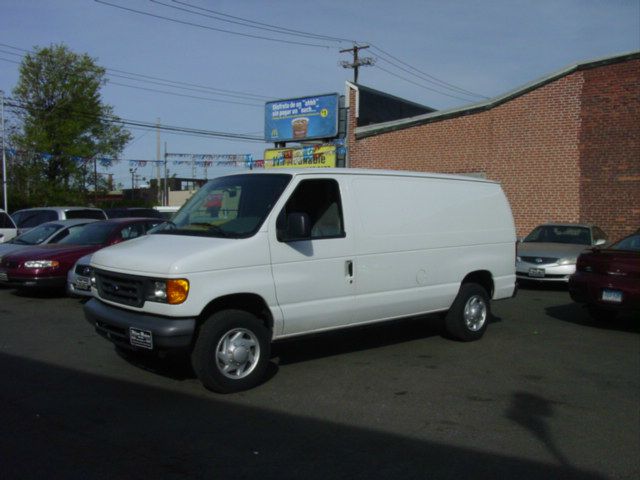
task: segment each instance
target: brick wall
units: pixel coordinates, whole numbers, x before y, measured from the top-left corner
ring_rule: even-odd
[[[585,80],[582,97],[582,125],[580,137],[581,193],[581,218],[602,226],[612,239],[617,239],[640,228],[640,60],[591,69],[584,72]]]
[[[623,230],[620,224],[638,217],[638,196],[640,176],[638,169],[638,104],[637,83],[639,75],[638,60],[571,73],[488,110],[437,121],[355,140],[355,95],[353,89],[349,97],[349,166],[356,168],[382,168],[451,173],[484,173],[487,178],[501,182],[511,204],[519,236],[525,236],[534,226],[547,221],[570,222],[592,221],[599,224],[614,237]],[[615,171],[616,193],[635,199],[634,205],[620,210],[616,201],[598,202],[608,196],[588,188],[594,184],[608,184]],[[594,100],[592,91],[601,92],[598,100]],[[605,134],[598,127],[603,124],[608,127]],[[618,212],[614,220],[607,219],[614,211]],[[581,170],[589,171],[589,176],[581,176]],[[606,84],[609,88],[605,94],[601,91]],[[601,165],[597,168],[588,167],[594,163]],[[617,127],[622,122],[625,128]]]

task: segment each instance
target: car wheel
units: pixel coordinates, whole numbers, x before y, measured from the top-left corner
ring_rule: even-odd
[[[197,376],[206,388],[219,393],[231,393],[251,388],[263,381],[270,356],[270,338],[269,331],[261,321],[250,313],[239,310],[224,310],[211,315],[201,327],[191,357],[192,366]]]
[[[481,338],[486,330],[490,315],[490,307],[488,295],[485,289],[479,285],[474,283],[467,283],[461,285],[459,292],[445,318],[445,326],[448,333],[457,340],[466,341],[472,341]]]
[[[612,321],[617,317],[618,313],[617,311],[613,310],[606,309],[598,306],[593,305],[589,305],[588,308],[589,315],[595,320],[603,322],[606,321]]]

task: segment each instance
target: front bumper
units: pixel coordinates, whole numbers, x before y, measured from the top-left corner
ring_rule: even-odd
[[[91,281],[89,277],[80,276],[80,275],[75,274],[72,269],[68,274],[66,283],[67,287],[67,294],[71,296],[80,296],[89,297],[93,296],[91,289]]]
[[[517,279],[538,282],[553,282],[566,283],[569,281],[569,277],[574,273],[576,268],[575,264],[562,265],[550,264],[542,265],[521,261],[516,263],[516,275]],[[535,276],[542,274],[541,276]]]
[[[20,276],[11,274],[3,271],[4,272],[0,272],[0,285],[21,288],[61,288],[65,286],[66,282],[66,276],[62,277],[57,276],[47,277],[42,277]]]
[[[98,333],[115,344],[128,349],[140,349],[132,344],[130,336],[130,329],[142,330],[150,332],[153,338],[153,350],[183,350],[191,346],[196,324],[196,318],[173,318],[157,316],[123,309],[108,305],[93,297],[84,306],[86,320],[93,325]]]

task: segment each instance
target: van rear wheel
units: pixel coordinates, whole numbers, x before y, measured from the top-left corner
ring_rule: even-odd
[[[270,356],[270,340],[269,331],[261,321],[250,313],[239,310],[225,310],[212,314],[201,327],[191,357],[192,365],[196,374],[206,388],[219,393],[230,393],[249,389],[259,384],[264,378]]]
[[[472,341],[481,338],[486,330],[490,315],[490,307],[488,295],[485,289],[480,285],[473,283],[466,283],[461,285],[459,292],[445,318],[445,326],[448,333],[457,340],[466,341]]]

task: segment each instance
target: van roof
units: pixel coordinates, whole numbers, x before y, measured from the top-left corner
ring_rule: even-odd
[[[414,177],[443,179],[497,184],[499,182],[469,175],[457,174],[450,174],[430,172],[423,172],[396,170],[370,169],[340,168],[275,168],[269,169],[251,170],[247,172],[234,172],[222,176],[238,175],[243,173],[260,175],[265,174],[287,174],[295,176],[337,175],[368,175],[398,177]]]

